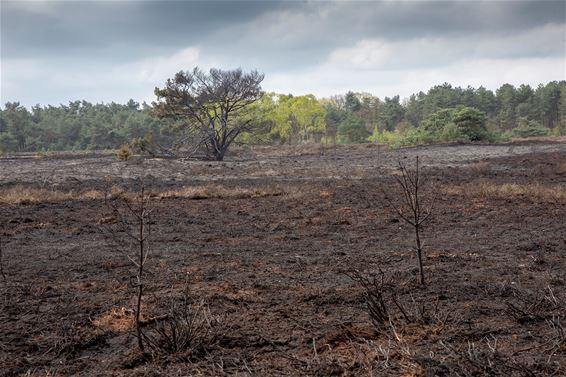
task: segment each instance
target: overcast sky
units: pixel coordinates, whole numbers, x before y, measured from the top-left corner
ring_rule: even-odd
[[[27,106],[66,103],[71,100],[84,99],[94,102],[125,102],[130,98],[140,101],[153,101],[153,87],[160,86],[176,72],[197,66],[202,67],[257,69],[266,75],[263,87],[266,91],[324,96],[352,91],[366,91],[381,97],[399,94],[403,97],[445,82],[460,86],[483,86],[494,90],[503,83],[536,85],[554,80],[564,80],[566,73],[566,1],[387,1],[294,2],[288,1],[46,1],[1,1],[1,5],[1,102],[18,101]]]

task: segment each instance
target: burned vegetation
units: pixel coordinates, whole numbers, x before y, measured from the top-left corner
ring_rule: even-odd
[[[379,149],[372,145],[340,146],[322,155],[316,146],[245,149],[234,148],[224,162],[153,159],[118,161],[114,155],[78,155],[0,159],[0,291],[0,376],[134,375],[365,376],[557,376],[566,374],[566,243],[565,222],[566,148],[561,141],[531,141],[510,144],[429,146],[395,150]]]

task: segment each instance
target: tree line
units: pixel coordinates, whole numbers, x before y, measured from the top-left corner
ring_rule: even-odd
[[[433,87],[426,92],[419,92],[402,101],[399,96],[379,98],[368,93],[348,93],[327,98],[317,98],[312,95],[295,96],[290,94],[264,93],[248,105],[245,121],[255,125],[238,131],[233,143],[253,145],[262,144],[294,144],[316,142],[335,143],[354,143],[373,142],[397,145],[404,145],[433,142],[491,140],[500,138],[545,135],[566,135],[566,81],[553,81],[534,88],[528,85],[514,86],[506,83],[494,91],[479,87],[454,87],[447,83]],[[60,106],[34,106],[29,109],[16,102],[7,102],[0,111],[0,152],[25,152],[69,150],[115,149],[134,140],[139,144],[152,144],[170,148],[178,141],[178,130],[183,127],[182,121],[173,117],[164,116],[164,109],[159,102],[148,104],[130,100],[126,104],[108,103],[93,104],[86,101],[76,101]]]

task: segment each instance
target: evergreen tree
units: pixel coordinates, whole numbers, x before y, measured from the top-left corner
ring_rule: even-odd
[[[368,137],[370,136],[370,132],[366,128],[362,120],[356,115],[352,113],[348,113],[346,117],[340,124],[338,128],[338,140],[343,143],[361,143],[366,142]]]

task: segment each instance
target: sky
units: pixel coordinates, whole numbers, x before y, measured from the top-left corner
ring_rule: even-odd
[[[124,103],[131,98],[139,102],[155,100],[153,90],[179,71],[193,68],[252,69],[265,73],[263,90],[298,95],[310,93],[322,97],[354,91],[368,92],[381,97],[398,95],[402,98],[445,82],[458,86],[484,87],[494,90],[505,83],[537,85],[555,80],[564,80],[566,75],[566,1],[515,0],[493,1],[239,1],[186,1],[128,0],[98,1],[0,0],[0,103],[18,101],[25,106],[65,104],[74,100]]]

